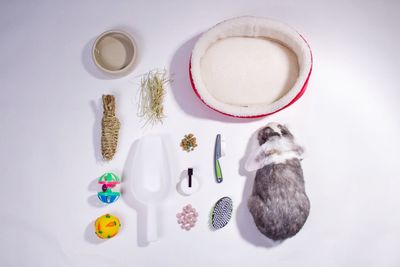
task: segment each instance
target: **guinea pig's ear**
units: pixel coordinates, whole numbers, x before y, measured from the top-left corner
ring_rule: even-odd
[[[278,126],[281,131],[282,136],[287,137],[292,139],[294,138],[292,134],[289,130],[286,124],[284,125],[280,125]]]
[[[267,144],[265,144],[259,147],[251,153],[247,159],[247,160],[244,167],[248,172],[252,172],[262,168],[263,167],[264,167],[267,156],[267,153],[264,151],[266,150],[265,145]]]
[[[264,144],[270,137],[274,132],[271,127],[267,126],[266,126],[259,130],[257,138],[260,146]]]

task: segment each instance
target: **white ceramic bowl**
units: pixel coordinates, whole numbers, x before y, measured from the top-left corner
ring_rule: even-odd
[[[92,50],[92,56],[95,64],[99,69],[108,74],[121,76],[129,73],[133,68],[134,63],[137,55],[137,47],[134,40],[128,33],[120,31],[113,30],[102,33],[95,41]]]
[[[212,109],[228,116],[250,118],[266,116],[286,108],[300,98],[306,88],[312,69],[312,54],[309,46],[303,37],[295,30],[283,23],[259,17],[241,17],[228,20],[218,24],[201,35],[194,47],[190,61],[190,77],[194,91],[201,100]]]

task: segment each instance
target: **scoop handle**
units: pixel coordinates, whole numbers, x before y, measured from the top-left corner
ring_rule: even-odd
[[[150,204],[150,205],[147,206],[147,232],[146,236],[148,243],[154,242],[158,240],[157,220],[157,213],[155,205]]]

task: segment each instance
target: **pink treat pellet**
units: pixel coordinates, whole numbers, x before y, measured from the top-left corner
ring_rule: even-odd
[[[182,208],[182,212],[176,214],[178,224],[180,224],[182,229],[188,231],[195,226],[195,224],[197,220],[198,214],[196,210],[190,205],[192,204],[188,204]]]

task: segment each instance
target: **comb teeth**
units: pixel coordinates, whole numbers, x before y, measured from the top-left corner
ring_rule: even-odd
[[[227,225],[231,218],[232,214],[232,208],[233,206],[232,199],[228,197],[223,197],[217,201],[213,209],[211,219],[211,225],[215,230],[220,229]]]

